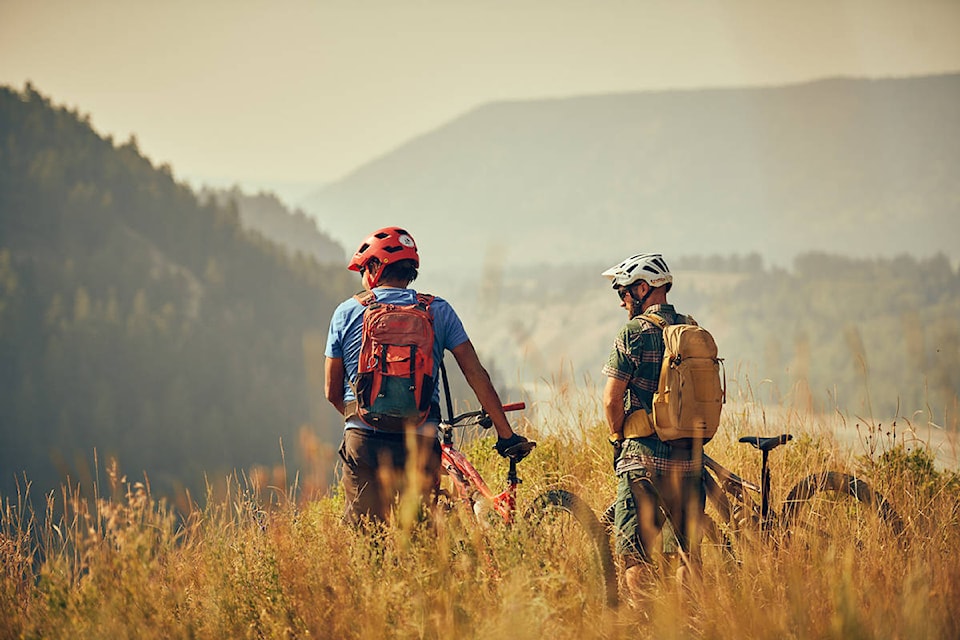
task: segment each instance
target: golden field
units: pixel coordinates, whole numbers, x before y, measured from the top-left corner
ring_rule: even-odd
[[[603,606],[590,579],[574,580],[563,563],[579,552],[520,519],[514,526],[482,523],[457,509],[429,520],[401,516],[393,526],[369,534],[340,524],[342,500],[335,491],[320,495],[303,488],[291,471],[283,486],[270,486],[269,474],[251,473],[231,480],[228,490],[184,511],[151,494],[147,480],[126,480],[113,460],[105,466],[103,488],[67,487],[46,497],[46,513],[34,513],[22,496],[4,496],[0,537],[0,638],[747,638],[956,638],[960,628],[960,483],[957,473],[934,463],[933,443],[922,441],[910,424],[849,420],[854,447],[846,446],[821,419],[746,405],[728,406],[721,431],[706,452],[746,479],[759,480],[759,454],[735,439],[742,435],[793,433],[797,439],[771,453],[774,495],[781,500],[798,478],[827,467],[857,474],[886,496],[904,520],[906,530],[899,540],[878,529],[815,546],[778,544],[776,540],[747,535],[739,547],[739,563],[705,561],[702,579],[679,585],[665,566],[642,601],[624,600],[616,610]],[[538,440],[539,446],[520,466],[519,510],[544,489],[562,487],[581,495],[599,515],[611,500],[616,486],[597,405],[559,393],[551,402],[550,425],[522,422],[517,429]],[[507,465],[491,451],[490,438],[477,437],[462,446],[494,489],[500,492]]]

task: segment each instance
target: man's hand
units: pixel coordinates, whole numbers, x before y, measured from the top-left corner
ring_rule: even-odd
[[[612,435],[609,437],[609,441],[613,449],[613,466],[615,473],[616,471],[617,463],[622,451],[623,439],[617,436]]]
[[[502,438],[498,437],[497,441],[494,447],[498,454],[504,457],[508,457],[507,451],[511,448],[517,445],[528,441],[528,439],[518,434],[514,433],[508,438]]]

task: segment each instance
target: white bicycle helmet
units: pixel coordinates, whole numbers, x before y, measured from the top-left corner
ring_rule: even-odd
[[[612,288],[627,287],[642,280],[647,282],[653,288],[665,285],[672,285],[673,278],[666,263],[661,254],[646,253],[635,255],[604,271],[601,275],[612,280]]]

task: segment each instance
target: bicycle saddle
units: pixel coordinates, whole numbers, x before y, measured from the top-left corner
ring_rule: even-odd
[[[760,451],[769,451],[778,446],[784,444],[793,439],[792,434],[780,434],[782,435],[770,437],[750,436],[741,437],[738,442],[750,444]]]

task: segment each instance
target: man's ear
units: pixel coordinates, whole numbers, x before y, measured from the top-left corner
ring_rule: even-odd
[[[364,268],[364,281],[371,290],[378,282],[378,274],[382,267],[382,265],[380,261],[376,259],[370,259]]]

